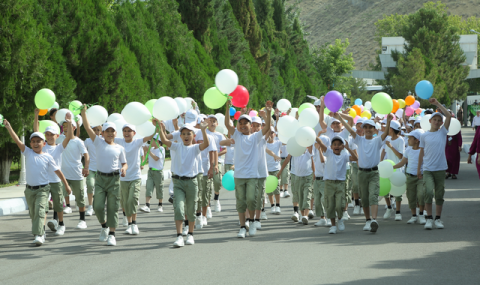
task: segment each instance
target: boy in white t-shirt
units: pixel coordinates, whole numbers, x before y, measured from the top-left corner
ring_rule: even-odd
[[[86,211],[86,216],[90,216],[94,214],[93,207],[93,199],[95,182],[96,172],[97,171],[96,164],[96,149],[93,142],[89,137],[83,142],[89,154],[90,161],[89,168],[89,173],[86,179],[87,191],[88,205]],[[97,136],[101,136],[102,126],[96,126],[92,128],[96,135]]]
[[[358,161],[352,161],[351,164],[351,186],[354,202],[354,206],[353,215],[359,215],[363,214],[363,209],[361,208],[359,191],[358,182]],[[359,118],[357,121],[355,131],[359,136],[364,136],[364,132],[362,126],[363,122],[367,119],[363,118]]]
[[[268,139],[266,147],[267,147],[266,152],[268,154],[266,157],[267,161],[268,175],[278,176],[277,175],[280,169],[280,160],[281,162],[280,154],[280,150],[282,143],[280,140],[276,139],[276,135],[274,131],[273,127],[271,127],[271,131]],[[277,215],[281,214],[280,201],[280,193],[278,185],[277,187],[273,192],[267,193],[271,206],[271,213]],[[275,204],[273,199],[275,198]]]
[[[158,134],[155,134],[151,142],[151,146],[150,151],[147,146],[143,146],[144,152],[148,154],[148,163],[149,169],[147,177],[146,186],[146,201],[145,205],[139,209],[148,213],[150,212],[150,201],[153,196],[153,191],[155,187],[156,191],[156,198],[159,200],[157,212],[163,212],[163,171],[165,159],[165,150],[163,147]]]
[[[321,219],[313,225],[317,226],[326,226],[331,225],[331,222],[325,219],[325,210],[324,179],[325,164],[326,160],[323,154],[323,151],[320,150],[320,145],[317,141],[314,146],[313,153],[313,160],[315,167],[315,179],[313,187],[313,194],[315,207],[315,215]],[[319,138],[326,145],[331,145],[331,141],[328,137],[324,135],[320,135]]]
[[[45,232],[44,221],[46,209],[48,209],[48,193],[50,189],[48,172],[53,171],[58,176],[63,183],[67,193],[72,193],[68,183],[60,169],[56,164],[52,156],[42,151],[45,144],[45,138],[43,134],[38,132],[32,133],[30,137],[30,148],[26,147],[20,140],[8,121],[6,119],[2,122],[10,135],[21,151],[25,155],[26,175],[26,179],[27,185],[24,193],[29,209],[29,214],[32,221],[32,233],[35,237],[34,242],[38,247],[45,242]]]
[[[223,161],[221,158],[227,152],[226,148],[221,148],[220,142],[224,140],[224,135],[216,131],[218,124],[217,118],[213,115],[208,115],[208,123],[209,125],[207,130],[207,134],[212,136],[216,145],[217,151],[214,153],[215,159],[212,170],[213,177],[214,195],[214,206],[215,212],[221,212],[221,205],[219,199],[219,192],[221,188],[221,184],[222,176],[221,170],[219,166]],[[208,206],[210,209],[211,192],[212,189],[208,189]]]
[[[445,116],[445,122],[443,122],[443,115],[437,112],[433,113],[429,121],[431,125],[430,131],[423,134],[420,139],[420,145],[419,164],[417,172],[418,177],[423,179],[425,194],[425,208],[427,212],[426,223],[424,228],[428,230],[432,229],[434,224],[437,229],[443,229],[444,225],[441,219],[442,208],[444,203],[445,185],[445,170],[448,169],[445,152],[448,131],[451,120],[451,115],[446,108],[435,99],[431,98],[429,102],[437,107]],[[432,210],[432,203],[433,197],[435,197],[436,209],[436,214],[435,221],[433,221]],[[423,162],[423,176],[420,170]]]
[[[260,220],[266,220],[267,218],[264,208],[265,196],[266,179],[268,175],[267,163],[266,154],[266,147],[267,143],[265,135],[259,142],[259,147],[262,149],[258,152],[257,159],[258,157],[257,168],[257,182],[256,201],[255,214],[254,225],[257,229],[261,229],[261,224]],[[260,117],[256,116],[252,118],[252,125],[251,132],[252,134],[258,132],[262,129],[262,121]],[[261,116],[266,116],[263,110],[258,114]],[[268,128],[270,133],[270,128]],[[267,132],[267,137],[269,134]]]

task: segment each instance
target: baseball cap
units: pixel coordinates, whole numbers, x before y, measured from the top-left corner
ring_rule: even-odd
[[[331,141],[332,145],[335,140],[339,140],[343,143],[341,144],[345,144],[345,141],[341,136],[335,135],[332,139]]]
[[[31,134],[30,139],[30,140],[35,137],[38,137],[45,141],[45,137],[43,133],[39,132],[35,132]]]
[[[443,120],[443,115],[442,114],[438,112],[434,112],[431,116],[430,119],[433,119],[434,116],[440,116]]]
[[[189,124],[186,124],[179,129],[179,130],[181,133],[183,129],[187,129],[192,131],[195,132],[195,127],[194,129],[193,125]]]
[[[401,127],[400,123],[396,121],[391,121],[390,124],[390,128],[394,129],[395,130],[400,131],[400,127]]]
[[[45,130],[45,132],[43,133],[49,132],[55,135],[59,134],[58,133],[58,131],[56,127],[52,126],[48,126]]]
[[[373,123],[375,122],[369,119],[368,119],[366,120],[362,123],[362,128],[366,127],[365,126],[365,125],[369,125],[375,127],[376,127],[375,123]]]
[[[203,122],[204,120],[205,119],[201,116],[197,116],[199,117],[196,119],[197,124],[199,124]]]
[[[332,117],[332,119],[331,117],[329,124],[330,122],[330,125],[334,123],[335,122],[341,123],[340,122],[338,119]]]
[[[410,128],[414,127],[410,124],[408,123],[407,123],[406,126]]]
[[[415,118],[413,117],[411,117],[410,116],[409,121],[413,121],[411,120],[415,121]]]
[[[116,132],[116,125],[112,122],[106,122],[108,123],[104,123],[102,127],[102,131],[106,131],[109,128],[111,128],[115,130]]]
[[[252,119],[252,123],[257,123],[262,124],[262,121],[260,117],[254,116]]]
[[[252,118],[248,115],[244,115],[246,114],[242,115],[241,115],[238,120],[239,121],[243,119],[245,119],[249,121],[251,124],[252,122]]]
[[[408,135],[411,136],[415,137],[418,140],[420,140],[421,135],[425,132],[424,131],[420,129],[416,129],[418,130],[415,130],[409,133]]]
[[[316,106],[320,106],[321,104],[321,99],[317,99],[314,103],[313,105]]]
[[[208,115],[207,118],[212,118],[216,119],[218,118],[214,115]]]
[[[64,126],[62,125],[67,122],[66,120],[62,120],[60,123],[60,126]],[[75,124],[72,120],[72,127],[75,128],[76,128],[76,122]]]
[[[421,123],[421,120],[415,120],[414,123],[414,125],[418,123]]]
[[[188,124],[197,122],[198,114],[194,109],[189,109],[185,114],[185,124]]]
[[[363,124],[363,123],[366,119],[362,117],[358,119],[357,120],[357,121],[355,125],[358,124]]]
[[[131,129],[131,130],[136,132],[136,127],[134,125],[130,124],[126,123],[128,124],[123,125],[122,130],[123,132],[123,129],[127,128],[127,127]]]
[[[381,124],[385,124],[386,126],[387,120],[388,119],[383,119],[381,122]]]

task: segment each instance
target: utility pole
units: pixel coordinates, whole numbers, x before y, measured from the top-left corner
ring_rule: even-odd
[[[23,153],[21,153],[21,158],[20,160],[21,164],[20,177],[19,175],[18,185],[26,185],[26,174],[25,161],[25,157]],[[21,138],[22,143],[26,144],[25,143],[25,141],[24,130],[23,131]]]

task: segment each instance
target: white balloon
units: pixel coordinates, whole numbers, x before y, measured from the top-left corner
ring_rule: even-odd
[[[218,124],[217,129],[219,126],[224,127],[225,127],[225,116],[222,114],[219,113],[215,115],[217,119]]]
[[[393,187],[394,186],[399,187],[405,184],[406,182],[406,177],[404,173],[400,171],[395,171],[397,172],[393,172],[392,176],[390,177],[390,181]]]
[[[288,111],[291,107],[291,104],[289,100],[285,99],[280,99],[277,103],[277,105],[276,105],[279,111],[284,112]]]
[[[187,111],[191,109],[193,109],[192,102],[196,102],[192,99],[193,98],[187,97],[183,99],[186,101]]]
[[[301,155],[305,153],[306,147],[303,147],[298,144],[295,137],[292,137],[288,140],[287,145],[287,152],[292,156],[296,157]]]
[[[398,197],[402,196],[406,191],[406,184],[404,184],[401,186],[396,186],[392,184],[391,187],[390,193],[389,194],[393,196]]]
[[[300,126],[304,126],[308,127],[313,128],[319,123],[319,116],[318,112],[315,109],[307,108],[303,110],[299,117],[299,122]]]
[[[56,112],[55,117],[56,122],[59,124],[63,121],[65,120],[67,112],[68,113],[70,113],[72,118],[74,117],[71,111],[67,109],[63,108],[65,109],[61,109]]]
[[[315,141],[316,138],[315,131],[310,127],[303,126],[298,129],[295,135],[296,142],[301,146],[304,147],[308,147],[313,145]]]
[[[295,118],[296,116],[296,114],[298,110],[298,108],[292,108],[290,114],[289,115]]]
[[[76,115],[75,117],[75,121],[78,122],[78,127],[81,127],[83,124],[83,120],[81,116],[82,115]]]
[[[290,116],[284,116],[279,119],[277,128],[279,132],[285,134],[289,133],[291,129],[290,129],[293,124],[294,124],[295,118],[294,118]]]
[[[285,144],[287,144],[289,139],[291,138],[291,137],[283,135],[283,134],[278,133],[278,137],[281,142]]]
[[[220,125],[216,127],[216,132],[222,133],[223,134],[226,128],[224,126],[220,126]]]
[[[187,108],[187,102],[184,98],[180,97],[176,97],[174,100],[176,101],[179,111],[180,115],[181,114],[185,113],[188,109]]]
[[[238,84],[238,78],[237,74],[233,71],[229,69],[223,69],[216,74],[215,81],[216,87],[223,93],[228,94],[232,93],[236,88]]]
[[[452,118],[450,124],[449,128],[448,133],[449,136],[453,136],[457,134],[461,131],[461,125],[457,118]]]
[[[117,134],[116,137],[119,138],[123,138],[123,126],[128,123],[124,120],[118,120],[113,123],[116,125],[116,130]]]
[[[431,117],[431,114],[428,114],[424,116],[421,120],[420,125],[421,123],[421,128],[425,131],[430,131],[431,127],[431,125],[429,121]]]
[[[384,160],[379,163],[378,168],[379,172],[379,176],[382,178],[390,178],[394,172],[393,165],[389,162]]]
[[[86,110],[86,114],[88,121],[91,126],[97,126],[101,125],[106,122],[106,121],[108,117],[108,113],[106,109],[102,106],[98,105],[95,105]]]
[[[371,106],[372,108],[371,103],[372,102],[368,101],[366,103],[365,101],[365,106],[364,106],[366,110],[371,110]]]
[[[123,116],[121,114],[117,113],[113,113],[107,118],[107,122],[114,122],[118,120],[125,120]]]
[[[121,113],[125,120],[127,122],[134,125],[140,125],[144,123],[150,119],[151,115],[148,109],[144,104],[137,102],[129,102],[124,108]]]
[[[49,111],[53,108],[59,109],[57,108],[59,108],[59,104],[56,102],[47,110]]]
[[[153,107],[153,116],[158,119],[161,120],[165,121],[174,119],[178,117],[180,113],[176,102],[173,98],[166,96],[159,98],[155,103]]]
[[[150,136],[155,133],[155,126],[149,121],[146,122],[140,125],[136,126],[136,133],[142,137],[146,137]]]

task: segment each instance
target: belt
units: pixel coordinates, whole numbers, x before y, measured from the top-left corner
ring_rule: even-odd
[[[120,174],[118,170],[115,171],[110,173],[105,173],[98,171],[96,172],[99,174],[103,176],[116,176]]]
[[[408,175],[413,177],[417,177],[417,175],[409,174],[411,173],[405,173]]]
[[[315,177],[315,180],[323,180],[323,177]]]
[[[286,157],[281,157],[281,159],[286,159]]]
[[[344,180],[324,180],[327,181],[334,183],[341,183],[346,181]]]
[[[44,184],[46,185],[31,186],[29,185],[25,186],[29,189],[36,190],[47,186],[49,184]]]
[[[149,170],[156,171],[160,171],[163,169],[149,168]]]
[[[196,176],[194,177],[188,177],[184,176],[172,175],[172,178],[182,180],[191,180],[196,178]]]
[[[364,171],[377,171],[378,169],[378,167],[368,168],[360,168],[359,166],[359,170]]]

